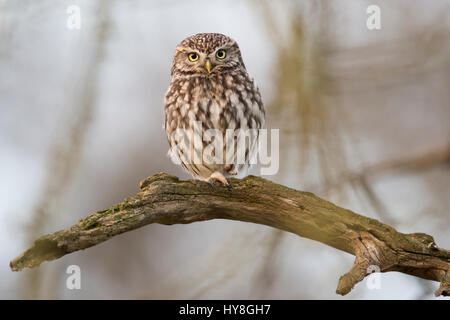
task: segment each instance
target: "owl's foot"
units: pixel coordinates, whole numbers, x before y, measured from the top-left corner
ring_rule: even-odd
[[[237,171],[235,169],[235,165],[232,165],[228,164],[224,166],[225,172],[226,170],[229,175],[237,175]]]
[[[214,189],[214,183],[212,179],[210,178],[203,180],[208,183],[211,189]]]
[[[213,186],[212,181],[217,180],[221,182],[225,187],[226,185],[228,189],[231,189],[231,185],[223,175],[223,174],[217,171],[213,172],[207,181]]]

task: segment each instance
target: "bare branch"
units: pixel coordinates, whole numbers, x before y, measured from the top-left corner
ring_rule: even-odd
[[[373,165],[367,166],[357,172],[349,171],[344,171],[340,173],[336,179],[322,186],[312,186],[309,188],[321,194],[329,192],[331,190],[336,189],[344,183],[353,182],[361,183],[362,180],[376,176],[385,175],[392,172],[419,172],[441,166],[446,166],[450,165],[450,146],[445,145],[427,152],[405,158],[381,161]]]
[[[57,259],[69,253],[91,247],[122,233],[153,223],[170,225],[175,224],[183,224],[214,219],[227,219],[262,224],[293,233],[303,237],[318,241],[356,256],[355,262],[351,270],[339,279],[337,293],[345,295],[359,282],[363,280],[369,267],[375,265],[383,272],[396,271],[422,278],[442,282],[436,295],[450,295],[450,251],[437,247],[432,237],[422,233],[404,234],[376,220],[362,216],[337,206],[310,193],[295,190],[258,177],[249,176],[241,180],[231,178],[232,190],[217,186],[213,191],[208,184],[198,181],[181,181],[177,178],[163,173],[159,173],[141,182],[141,191],[133,198],[127,198],[122,202],[105,210],[98,211],[82,219],[75,226],[38,238],[32,247],[11,262],[10,266],[13,271],[19,271],[26,267],[38,267],[42,262]]]

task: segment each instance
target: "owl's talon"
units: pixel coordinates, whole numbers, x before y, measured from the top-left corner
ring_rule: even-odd
[[[233,165],[228,164],[224,166],[224,168],[227,173],[227,174],[232,175],[237,175],[237,171],[235,170],[235,166]]]
[[[212,173],[209,179],[214,179],[220,181],[222,184],[223,185],[228,187],[229,185],[228,181],[227,180],[223,175],[223,174],[217,171],[213,172],[215,173]]]
[[[209,184],[209,185],[212,190],[213,190],[215,189],[213,180],[210,178],[205,181]]]

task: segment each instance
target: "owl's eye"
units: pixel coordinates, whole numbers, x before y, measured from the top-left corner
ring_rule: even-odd
[[[196,53],[190,53],[188,56],[189,60],[192,62],[194,62],[198,60],[199,59],[199,55]]]
[[[218,50],[216,53],[216,57],[219,59],[224,59],[226,56],[226,51],[222,49]]]

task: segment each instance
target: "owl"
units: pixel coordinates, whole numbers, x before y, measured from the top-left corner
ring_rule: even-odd
[[[265,111],[259,91],[253,80],[248,74],[237,43],[229,37],[219,33],[200,33],[185,39],[176,47],[171,70],[171,82],[165,97],[165,129],[169,145],[169,156],[175,163],[179,164],[196,179],[205,181],[213,185],[216,180],[224,185],[230,187],[227,177],[236,175],[248,169],[249,165],[255,163],[258,149],[259,130],[265,126]]]

